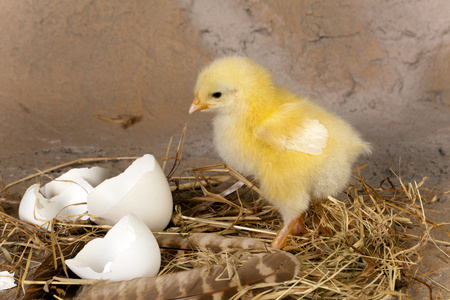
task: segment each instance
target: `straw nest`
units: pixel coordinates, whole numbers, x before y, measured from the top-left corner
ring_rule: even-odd
[[[436,200],[432,192],[424,187],[422,182],[406,183],[393,173],[392,178],[384,178],[377,187],[372,187],[359,174],[360,167],[354,173],[357,184],[352,184],[340,195],[312,204],[306,222],[309,233],[301,236],[290,236],[283,251],[293,254],[301,264],[300,271],[290,280],[283,282],[249,284],[236,287],[234,298],[281,299],[382,299],[408,298],[406,288],[414,281],[420,282],[432,289],[429,285],[414,275],[415,264],[421,259],[419,253],[424,242],[431,241],[439,248],[439,241],[433,240],[429,233],[432,228],[442,228],[425,217],[423,205]],[[175,208],[172,222],[165,232],[155,233],[158,237],[187,237],[195,233],[201,234],[212,233],[219,237],[239,237],[243,240],[270,243],[280,226],[280,217],[272,206],[260,195],[257,184],[223,165],[193,168],[180,172],[180,148],[175,157],[162,159],[173,193]],[[65,266],[64,260],[73,256],[91,239],[104,236],[109,227],[85,222],[64,223],[57,219],[52,221],[53,230],[48,233],[0,211],[1,236],[0,247],[0,270],[14,271],[18,288],[3,292],[3,297],[32,299],[41,298],[71,298],[81,286],[89,287],[94,281],[77,279]],[[173,245],[162,249],[162,264],[159,276],[204,267],[233,264],[234,268],[239,268],[247,260],[242,258],[244,252],[254,253],[259,251],[242,249],[212,249],[202,244],[188,249],[177,249]],[[40,173],[76,164],[100,164],[96,158],[72,162]],[[420,236],[408,234],[408,228],[420,227]],[[167,165],[174,166],[169,172]],[[2,193],[6,197],[5,188]]]

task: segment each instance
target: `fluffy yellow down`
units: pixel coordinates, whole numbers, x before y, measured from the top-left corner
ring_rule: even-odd
[[[220,155],[229,166],[245,174],[252,174],[258,179],[264,196],[280,211],[286,225],[291,223],[308,209],[311,200],[325,198],[342,190],[348,182],[354,162],[360,153],[370,153],[370,147],[350,125],[335,115],[307,100],[296,95],[274,83],[268,71],[248,58],[240,57],[225,57],[215,61],[202,70],[198,78],[195,90],[196,97],[190,109],[191,113],[200,110],[210,110],[216,113],[213,124],[215,145]]]

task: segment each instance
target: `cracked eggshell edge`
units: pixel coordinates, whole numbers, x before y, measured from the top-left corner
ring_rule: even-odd
[[[154,231],[163,231],[170,221],[173,210],[173,200],[169,185],[163,171],[158,163],[152,155],[146,154],[142,158],[138,159],[123,173],[114,178],[107,180],[92,191],[88,196],[88,207],[89,213],[102,219],[94,219],[94,222],[110,225],[114,225],[125,215],[132,213],[147,224],[150,229]],[[120,187],[124,187],[123,189],[119,191]]]
[[[103,238],[98,238],[91,241],[72,259],[66,260],[66,265],[76,274],[80,277],[86,279],[103,279],[116,281],[129,280],[140,277],[151,277],[156,276],[159,270],[161,262],[161,256],[158,244],[150,229],[140,220],[132,214],[123,217]]]

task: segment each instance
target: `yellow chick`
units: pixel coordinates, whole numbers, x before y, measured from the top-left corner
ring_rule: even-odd
[[[198,78],[195,90],[195,98],[189,110],[190,114],[202,110],[214,111],[216,114],[213,121],[215,145],[222,159],[232,168],[247,175],[253,175],[259,180],[261,190],[265,198],[277,208],[283,218],[284,224],[271,246],[278,249],[283,248],[287,235],[304,233],[303,218],[312,200],[321,200],[342,190],[348,182],[353,164],[360,153],[371,153],[369,144],[365,142],[353,128],[339,117],[275,84],[269,71],[248,58],[232,56],[216,60],[202,70]]]

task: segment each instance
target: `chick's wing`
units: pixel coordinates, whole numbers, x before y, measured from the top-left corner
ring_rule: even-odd
[[[313,155],[320,155],[326,146],[329,135],[327,128],[316,119],[305,117],[296,109],[295,105],[288,104],[284,104],[275,112],[270,113],[264,121],[253,130],[256,137],[265,143],[277,149],[282,150],[289,149]]]

